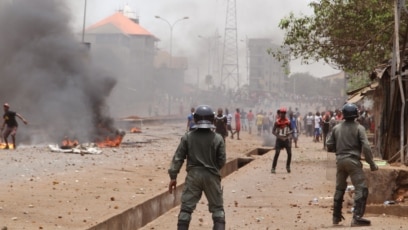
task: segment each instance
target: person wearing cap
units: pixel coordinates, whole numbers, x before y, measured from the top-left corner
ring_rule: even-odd
[[[13,111],[9,110],[10,107],[8,103],[3,104],[4,112],[4,113],[3,117],[4,121],[1,127],[1,133],[3,133],[3,137],[6,145],[4,149],[9,149],[8,138],[11,134],[14,150],[16,147],[16,142],[15,137],[17,132],[18,124],[16,118],[17,117],[22,120],[24,124],[28,123],[21,115]],[[6,128],[4,132],[3,131],[6,126]]]
[[[272,166],[271,173],[276,173],[276,168],[281,149],[284,148],[286,149],[287,155],[286,169],[289,174],[291,171],[290,165],[291,163],[291,144],[290,137],[292,133],[292,129],[291,124],[289,120],[286,116],[287,111],[285,107],[283,107],[278,110],[279,117],[276,120],[273,127],[272,132],[272,134],[276,136],[277,137],[276,142],[275,149],[275,153]]]
[[[177,177],[185,160],[187,160],[186,170],[187,172],[184,188],[181,195],[181,205],[177,225],[177,230],[185,230],[189,229],[192,214],[201,198],[203,191],[207,199],[209,210],[212,214],[213,226],[214,230],[225,230],[225,217],[221,184],[221,168],[226,164],[226,155],[225,144],[222,136],[211,129],[215,129],[214,122],[214,112],[209,106],[203,105],[196,108],[194,115],[195,129],[183,135],[172,159],[168,173],[170,177],[168,188],[169,193],[173,193],[176,189],[177,183]]]

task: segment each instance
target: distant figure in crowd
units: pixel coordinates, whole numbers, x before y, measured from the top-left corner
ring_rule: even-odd
[[[262,133],[263,123],[264,116],[262,111],[261,111],[257,113],[256,118],[256,120],[257,132],[258,130],[257,135],[260,136],[261,136]]]
[[[226,162],[226,153],[223,138],[219,134],[212,131],[214,127],[214,114],[212,110],[209,106],[202,105],[197,108],[194,115],[195,125],[195,130],[184,134],[175,153],[168,171],[170,178],[168,190],[170,194],[176,189],[177,183],[177,177],[184,162],[187,158],[187,164],[186,168],[187,174],[183,191],[182,190],[180,212],[178,217],[177,230],[188,230],[192,214],[201,198],[203,191],[207,199],[209,210],[212,214],[213,224],[213,230],[225,230],[225,217],[222,192],[220,171]]]
[[[275,123],[275,119],[276,120],[274,115],[273,112],[269,112],[268,118],[269,122],[268,134],[271,133],[272,128],[274,123]]]
[[[342,121],[343,120],[343,116],[342,111],[341,111],[337,109],[335,112],[336,114],[335,119],[338,123]]]
[[[254,115],[252,111],[253,110],[249,110],[248,114],[247,112],[248,127],[249,134],[253,133],[252,132],[252,128],[254,124],[253,123],[254,119]]]
[[[237,108],[235,114],[235,130],[234,134],[238,135],[237,136],[237,140],[240,140],[239,134],[240,134],[241,125],[240,110],[241,109]]]
[[[224,114],[223,116],[223,110],[222,108],[218,108],[217,114],[214,119],[215,131],[215,132],[219,134],[223,137],[224,143],[225,141],[225,137],[229,136],[228,135],[227,124],[227,118]]]
[[[241,124],[243,131],[247,131],[247,114],[244,110],[243,108],[242,111],[240,113]]]
[[[1,127],[1,132],[3,135],[4,140],[6,145],[4,149],[9,149],[8,139],[9,135],[11,135],[14,149],[18,148],[17,147],[16,142],[16,136],[18,125],[16,118],[17,117],[23,121],[23,123],[27,125],[28,123],[21,115],[13,111],[9,110],[10,107],[8,103],[3,104],[4,113],[3,117],[4,121]],[[6,129],[3,134],[3,131],[6,126]]]
[[[190,131],[194,130],[194,124],[195,126],[194,119],[194,115],[195,109],[193,106],[190,111],[191,111],[187,118],[187,129],[185,130]]]
[[[327,151],[336,153],[336,163],[337,167],[336,178],[336,190],[334,195],[333,216],[333,224],[339,224],[344,218],[342,215],[343,196],[347,187],[347,178],[350,176],[352,184],[355,188],[353,218],[351,226],[367,226],[371,224],[369,220],[362,218],[365,212],[367,197],[368,199],[368,189],[365,180],[364,172],[362,168],[361,157],[361,153],[363,153],[366,161],[370,166],[371,171],[375,171],[378,170],[378,166],[374,163],[370,145],[368,141],[364,127],[354,120],[358,117],[358,110],[356,105],[352,104],[344,104],[342,111],[345,121],[340,123],[333,128],[332,132],[327,141]]]
[[[289,115],[289,119],[292,132],[292,137],[291,141],[293,141],[295,145],[295,148],[298,148],[297,141],[298,141],[299,131],[299,127],[297,118],[295,117],[293,112],[290,112]]]
[[[323,143],[323,149],[326,149],[326,145],[327,137],[329,133],[330,129],[330,125],[331,117],[330,112],[326,112],[324,116],[323,115],[322,123],[322,127]]]
[[[287,112],[286,108],[283,107],[279,109],[279,113],[280,117],[275,122],[271,133],[277,137],[275,149],[275,153],[272,166],[271,173],[276,173],[276,169],[277,163],[281,149],[284,148],[286,149],[287,155],[286,169],[289,174],[291,171],[290,165],[291,163],[291,146],[289,138],[292,133],[290,122],[288,118],[286,118],[286,112]]]
[[[315,116],[314,117],[314,140],[315,142],[319,142],[320,141],[321,131],[322,118],[320,114],[320,112],[316,112]]]
[[[309,112],[307,116],[305,117],[306,131],[306,135],[308,136],[312,136],[310,137],[314,136],[313,133],[314,128],[313,127],[313,117],[314,119],[312,112]]]
[[[235,138],[234,137],[234,134],[232,128],[232,115],[230,114],[228,109],[225,109],[225,114],[227,118],[227,132],[228,130],[231,134],[231,139]]]
[[[262,125],[263,135],[271,133],[270,132],[270,122],[269,117],[265,111],[263,114],[263,118]]]

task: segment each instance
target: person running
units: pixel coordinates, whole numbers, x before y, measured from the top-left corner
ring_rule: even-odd
[[[286,108],[283,107],[279,109],[279,113],[280,117],[275,122],[271,133],[277,137],[276,141],[275,152],[275,153],[272,166],[271,173],[276,173],[276,168],[281,149],[284,148],[286,149],[287,155],[286,169],[289,174],[291,171],[290,165],[291,163],[291,157],[292,155],[291,150],[291,146],[289,138],[292,133],[290,122],[288,118],[286,118]]]
[[[378,170],[378,166],[374,163],[371,148],[367,138],[365,128],[354,120],[358,117],[358,109],[356,105],[348,103],[343,106],[342,113],[345,121],[340,123],[333,128],[332,133],[329,137],[326,144],[328,152],[334,152],[336,155],[336,184],[333,202],[333,215],[332,220],[335,225],[339,224],[344,218],[342,215],[342,209],[343,199],[347,185],[347,178],[350,176],[352,184],[355,188],[353,217],[351,226],[366,226],[371,225],[371,221],[363,218],[365,212],[367,197],[368,199],[368,190],[361,160],[361,153],[365,155],[365,160],[370,166],[371,171],[375,171]]]
[[[214,127],[214,114],[212,110],[209,106],[203,105],[197,108],[194,115],[195,125],[195,130],[185,133],[181,140],[173,157],[168,172],[170,179],[168,190],[171,195],[176,188],[177,184],[177,177],[185,160],[187,161],[186,169],[187,173],[184,186],[181,197],[181,205],[177,225],[177,230],[188,230],[190,223],[192,214],[201,198],[203,192],[207,199],[210,213],[212,213],[213,225],[213,230],[225,230],[225,217],[223,195],[221,184],[221,168],[226,164],[226,153],[225,144],[221,135],[212,131]]]
[[[16,141],[16,136],[18,125],[16,118],[17,117],[22,120],[25,125],[29,124],[28,123],[23,117],[22,115],[13,111],[9,110],[10,106],[7,102],[3,105],[4,113],[3,117],[4,121],[1,127],[1,132],[3,135],[4,140],[6,145],[5,144],[5,149],[9,149],[10,147],[8,143],[8,138],[11,134],[13,144],[13,148],[16,149],[17,148]],[[3,131],[6,126],[6,130],[3,132]]]

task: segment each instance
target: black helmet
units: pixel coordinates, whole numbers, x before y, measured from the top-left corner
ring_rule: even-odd
[[[343,118],[347,120],[349,120],[354,119],[358,117],[358,109],[356,105],[351,103],[348,103],[344,105],[342,109]]]
[[[194,124],[193,128],[201,128],[206,129],[215,128],[214,124],[213,126],[214,119],[214,115],[215,117],[213,110],[207,105],[201,105],[197,107],[194,114],[195,126]]]

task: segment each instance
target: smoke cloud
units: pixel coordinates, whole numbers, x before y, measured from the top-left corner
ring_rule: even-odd
[[[0,98],[2,103],[8,102],[11,110],[21,114],[29,121],[30,136],[32,143],[40,142],[59,141],[64,136],[76,137],[81,141],[88,141],[93,140],[98,132],[98,125],[111,130],[113,123],[108,114],[105,102],[116,82],[103,70],[96,68],[88,53],[88,48],[80,42],[69,26],[71,19],[70,11],[63,0],[38,0],[34,1],[22,0],[15,0],[11,2],[2,2],[0,12]]]

